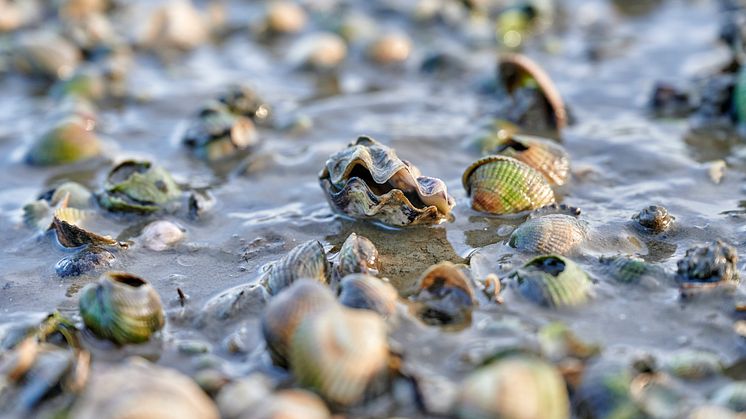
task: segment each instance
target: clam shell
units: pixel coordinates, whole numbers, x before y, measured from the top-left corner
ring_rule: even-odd
[[[111,211],[136,212],[150,213],[160,210],[168,203],[181,196],[181,190],[168,172],[161,167],[146,161],[127,160],[114,167],[109,173],[102,193],[98,195],[99,203],[105,208]]]
[[[316,311],[324,310],[337,307],[334,296],[326,286],[315,281],[306,279],[299,279],[270,300],[262,316],[262,332],[266,341],[268,350],[274,363],[282,367],[288,367],[289,347],[292,336],[301,321]]]
[[[699,246],[688,249],[683,257],[677,263],[677,273],[676,278],[684,286],[706,286],[707,284],[720,283],[725,284],[729,283],[734,284],[739,282],[739,275],[737,267],[738,257],[735,247],[729,245],[719,240],[717,240],[705,246]]]
[[[297,246],[281,259],[270,266],[266,280],[266,288],[270,295],[275,295],[298,279],[305,278],[312,279],[325,284],[329,282],[330,266],[324,249],[320,242],[316,241],[310,241]]]
[[[373,276],[362,274],[351,274],[344,277],[340,283],[339,292],[339,302],[343,305],[351,308],[373,310],[384,318],[388,318],[394,315],[398,298],[398,292],[391,284]]]
[[[511,276],[515,281],[514,285],[521,295],[539,305],[556,308],[577,306],[584,303],[590,298],[592,282],[584,271],[571,260],[561,256],[548,255],[534,258],[515,271]]]
[[[163,251],[172,247],[184,239],[185,235],[185,230],[178,225],[170,221],[164,220],[159,220],[148,224],[143,230],[141,234],[143,245],[147,248],[154,251]]]
[[[552,214],[529,219],[514,230],[509,239],[509,245],[520,250],[537,253],[546,253],[566,254],[570,253],[588,237],[588,225],[583,221],[578,220],[574,217],[561,214]]]
[[[230,113],[226,107],[221,104],[212,104],[202,110],[196,117],[184,135],[183,142],[189,148],[199,157],[211,161],[215,161],[230,157],[250,148],[258,143],[258,134],[253,122],[250,118]]]
[[[78,276],[101,270],[107,269],[112,266],[116,258],[111,252],[103,248],[96,246],[88,246],[72,255],[62,258],[55,266],[55,271],[59,277],[63,278],[73,276]]]
[[[476,299],[473,287],[469,279],[459,267],[450,262],[444,261],[430,267],[423,273],[418,282],[418,292],[413,299],[421,305],[418,309],[418,314],[425,322],[433,324],[444,324],[468,322],[471,317],[471,312],[476,303]]]
[[[47,166],[69,164],[90,159],[97,156],[101,153],[101,142],[94,132],[85,126],[85,122],[75,118],[70,118],[56,125],[36,140],[28,151],[25,158],[27,163],[38,166]]]
[[[297,328],[292,338],[290,356],[294,376],[300,385],[314,390],[330,403],[343,406],[353,405],[363,400],[387,374],[389,357],[385,323],[379,315],[368,311],[339,308],[316,312],[304,319]]]
[[[510,157],[502,156],[489,156],[479,159],[467,168],[462,177],[462,182],[467,194],[471,199],[472,206],[475,210],[495,214],[508,214],[537,209],[555,202],[554,193],[549,184],[540,173],[524,163]]]
[[[122,364],[114,366],[99,366],[92,371],[89,383],[74,405],[70,413],[70,417],[82,419],[168,418],[195,419],[219,419],[219,414],[215,405],[205,393],[188,377],[175,370],[156,365],[139,358],[131,358]]]
[[[378,251],[373,243],[366,237],[360,236],[353,232],[348,237],[343,244],[337,256],[335,271],[338,278],[342,278],[349,274],[360,273],[376,276],[379,271],[379,256]]]
[[[539,172],[553,185],[562,185],[566,183],[570,173],[570,163],[569,156],[563,147],[556,143],[540,137],[525,135],[515,135],[500,144],[488,154],[496,154],[514,158],[525,163]]]
[[[540,359],[521,355],[516,355],[497,361],[470,374],[462,385],[458,401],[457,413],[459,418],[467,419],[480,418],[559,419],[568,419],[570,415],[569,399],[566,386],[559,371],[552,365]]]
[[[62,206],[56,210],[53,218],[52,227],[55,230],[58,241],[62,246],[72,248],[88,244],[99,245],[117,245],[120,243],[109,236],[102,236],[92,232],[88,231],[80,226],[87,215],[85,211],[74,208]]]
[[[80,312],[85,325],[98,336],[120,344],[147,342],[151,335],[161,329],[164,324],[164,316],[160,298],[157,292],[144,280],[130,274],[119,272],[108,272],[100,278],[97,283],[87,285],[81,292],[79,303]]]

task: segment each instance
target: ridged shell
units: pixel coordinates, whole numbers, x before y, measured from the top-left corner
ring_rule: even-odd
[[[149,162],[128,160],[114,167],[109,173],[104,186],[104,190],[98,197],[99,203],[105,208],[111,211],[136,212],[150,213],[160,210],[168,203],[181,196],[181,190],[168,172],[164,169]]]
[[[26,155],[26,162],[32,165],[47,166],[69,164],[90,159],[102,153],[100,141],[94,132],[85,126],[85,122],[76,118],[70,118],[54,126],[35,141]]]
[[[737,412],[746,412],[746,381],[736,381],[725,385],[713,393],[711,400],[714,404],[726,407]]]
[[[379,271],[379,256],[378,251],[373,243],[366,237],[360,236],[353,232],[348,237],[343,244],[338,254],[335,269],[336,274],[338,278],[343,278],[349,274],[360,273],[376,276]]]
[[[310,241],[297,246],[281,259],[271,265],[269,268],[266,280],[266,287],[269,294],[275,295],[298,279],[305,278],[312,279],[325,284],[329,283],[330,265],[326,257],[326,253],[320,242],[316,241]]]
[[[515,281],[516,288],[524,297],[542,306],[559,308],[576,306],[585,303],[590,297],[592,283],[586,273],[574,262],[562,256],[547,255],[537,257],[529,261],[524,265],[516,270],[511,276]]]
[[[688,349],[690,350],[680,350],[670,354],[666,358],[663,366],[665,370],[679,378],[690,380],[697,380],[713,376],[718,374],[722,371],[723,365],[719,356],[713,352]]]
[[[108,272],[100,278],[97,283],[87,285],[81,292],[79,303],[80,312],[85,325],[98,336],[120,344],[145,342],[164,325],[164,316],[160,298],[157,292],[144,280],[130,274],[118,272]]]
[[[292,339],[290,358],[296,380],[302,386],[310,388],[317,392],[327,401],[336,405],[349,406],[358,403],[384,379],[388,370],[389,354],[384,320],[378,315],[369,311],[340,308],[317,312],[305,318],[298,327]]]
[[[571,216],[560,214],[552,214],[529,219],[514,230],[509,239],[509,245],[520,250],[537,253],[567,254],[571,252],[588,237],[588,224]]]
[[[512,158],[503,156],[490,156],[479,159],[467,168],[462,177],[462,182],[467,194],[471,199],[472,206],[475,210],[495,214],[508,214],[537,209],[555,202],[554,192],[544,177],[538,172],[524,163]]]
[[[565,383],[560,373],[554,366],[540,359],[522,355],[515,355],[495,362],[471,373],[462,384],[457,407],[458,417],[464,419],[500,418],[531,419],[568,419],[570,415],[569,399]]]
[[[610,257],[602,257],[598,260],[604,267],[603,271],[613,279],[622,283],[638,283],[643,276],[663,276],[663,271],[657,267],[646,262],[642,259],[637,257],[616,256]]]
[[[302,390],[294,389],[288,389],[279,391],[273,394],[267,399],[259,403],[251,412],[246,412],[240,419],[327,419],[331,418],[331,414],[323,401],[313,393]]]
[[[500,144],[488,154],[496,154],[514,158],[525,163],[539,172],[553,185],[562,185],[566,183],[570,172],[570,163],[569,156],[563,147],[554,142],[540,137],[525,135],[515,135]]]
[[[111,366],[98,365],[92,372],[89,383],[74,405],[69,416],[80,419],[168,418],[193,419],[219,419],[219,413],[214,403],[190,378],[175,370],[156,365],[139,358],[131,358],[122,364]]]
[[[693,286],[710,284],[715,283],[738,283],[739,279],[739,275],[737,267],[738,257],[736,248],[724,243],[720,240],[716,240],[708,245],[695,247],[688,249],[683,257],[677,263],[677,280],[687,286]]]
[[[670,228],[676,217],[671,216],[665,207],[654,205],[652,205],[643,209],[632,217],[632,218],[641,229],[656,234],[664,232]]]
[[[469,279],[459,267],[450,262],[444,261],[432,266],[425,271],[420,278],[417,285],[418,291],[414,299],[420,306],[417,310],[420,318],[427,323],[438,324],[465,323],[471,319],[471,312],[476,303],[476,299],[473,288]]]
[[[346,276],[341,280],[339,290],[339,302],[343,305],[351,308],[372,310],[376,312],[384,318],[388,318],[394,315],[398,298],[398,292],[391,284],[373,276],[362,274],[351,274]]]
[[[440,222],[448,216],[455,202],[448,194],[445,184],[439,179],[421,176],[418,169],[407,162],[400,160],[393,149],[387,147],[368,137],[360,137],[345,149],[329,157],[320,175],[320,182],[333,209],[354,218],[369,219],[396,226]]]
[[[78,276],[101,270],[107,269],[111,267],[116,258],[111,252],[103,248],[96,246],[89,246],[69,256],[62,258],[55,266],[55,271],[59,277],[63,278],[73,276]]]
[[[53,218],[52,227],[55,230],[58,241],[62,246],[72,248],[88,244],[99,245],[117,245],[120,243],[109,236],[102,236],[87,230],[80,226],[81,223],[87,216],[85,211],[74,208],[62,206],[56,210]]]
[[[247,117],[231,114],[223,104],[209,104],[195,118],[186,132],[182,142],[188,147],[199,157],[211,161],[215,161],[231,157],[242,151],[246,150],[258,143],[258,134],[253,122]]]
[[[315,311],[324,310],[338,307],[334,296],[326,286],[315,281],[306,279],[299,279],[270,300],[262,316],[262,330],[269,352],[274,363],[281,367],[288,368],[289,347],[292,336],[300,322]]]

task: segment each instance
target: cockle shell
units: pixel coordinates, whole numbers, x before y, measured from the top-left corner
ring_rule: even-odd
[[[72,117],[58,123],[36,140],[26,154],[26,163],[37,166],[45,166],[69,164],[90,159],[101,154],[101,145],[99,139],[82,118]]]
[[[555,202],[554,192],[544,177],[534,169],[522,162],[510,157],[502,156],[490,156],[479,159],[467,168],[462,177],[462,182],[467,194],[471,199],[472,206],[475,210],[495,214],[509,214],[536,209]]]
[[[253,122],[249,118],[230,113],[226,107],[221,104],[214,103],[208,105],[199,112],[186,132],[182,142],[188,147],[199,157],[210,161],[214,161],[230,157],[241,151],[247,150],[258,143],[258,134]]]
[[[160,297],[153,287],[142,279],[130,274],[119,272],[108,272],[100,278],[97,283],[89,284],[81,291],[79,303],[80,312],[85,325],[98,336],[120,344],[147,342],[151,335],[161,329],[164,324],[164,316]]]
[[[588,237],[588,224],[574,217],[562,214],[551,214],[529,219],[514,230],[509,239],[509,245],[517,249],[537,253],[545,253],[567,254],[571,252]]]
[[[325,250],[319,241],[310,241],[297,246],[281,259],[270,265],[265,282],[266,288],[270,295],[275,295],[298,279],[305,278],[312,279],[325,284],[329,282],[330,270],[331,268],[326,256]]]
[[[417,286],[418,292],[414,298],[421,306],[417,311],[420,318],[429,323],[436,324],[462,323],[470,321],[472,309],[476,303],[476,299],[472,284],[469,279],[459,267],[450,262],[445,261],[432,266],[425,271],[420,278]]]
[[[343,305],[351,308],[364,309],[375,311],[384,318],[388,318],[394,315],[398,298],[398,292],[391,284],[373,276],[362,274],[351,274],[346,276],[341,280],[339,290],[339,302]]]
[[[378,314],[364,310],[338,308],[314,312],[303,320],[292,337],[290,359],[294,376],[300,385],[314,390],[330,403],[343,406],[350,406],[360,402],[384,380],[388,372],[389,354],[384,321]]]
[[[366,237],[360,236],[353,232],[347,238],[340,249],[335,266],[335,273],[337,277],[341,279],[349,274],[360,273],[376,276],[379,271],[379,256],[378,251],[373,243]]]
[[[457,408],[458,417],[464,419],[501,418],[526,419],[568,419],[570,415],[569,399],[565,383],[560,373],[555,367],[543,360],[525,355],[513,355],[476,370],[467,377],[462,385]]]
[[[148,213],[160,210],[168,203],[181,196],[181,190],[168,172],[161,167],[146,161],[127,160],[114,167],[108,174],[104,187],[104,191],[98,195],[99,203],[105,208],[111,211],[136,212]]]
[[[569,156],[563,147],[555,142],[540,137],[525,135],[513,135],[493,149],[490,154],[495,154],[502,155],[514,158],[525,163],[539,172],[553,185],[562,185],[566,183],[570,173],[570,163]]]
[[[262,332],[266,341],[268,350],[274,363],[282,367],[288,367],[289,347],[292,336],[300,322],[315,311],[337,308],[337,304],[333,294],[325,285],[309,279],[299,279],[274,297],[270,301],[262,315]]]
[[[190,378],[175,370],[159,366],[139,358],[131,358],[122,364],[113,366],[99,365],[92,371],[89,383],[84,391],[75,403],[69,417],[84,419],[176,418],[185,419],[219,419],[219,413],[214,403]]]
[[[368,137],[360,137],[345,149],[329,157],[320,175],[320,181],[332,208],[336,211],[355,218],[372,220],[395,226],[438,223],[447,218],[456,202],[448,195],[446,185],[439,179],[421,176],[416,167],[398,158],[394,150]]]
[[[556,308],[577,306],[587,301],[590,297],[592,283],[586,273],[576,264],[571,260],[561,256],[549,255],[534,258],[515,271],[511,276],[515,281],[515,285],[520,294],[539,305]]]

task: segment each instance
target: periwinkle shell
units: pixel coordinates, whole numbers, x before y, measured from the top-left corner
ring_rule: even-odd
[[[326,257],[325,251],[321,243],[317,241],[310,241],[297,246],[281,259],[270,265],[265,283],[266,288],[270,295],[275,295],[298,279],[304,278],[313,279],[326,285],[329,281],[330,271],[331,267]]]
[[[529,261],[510,275],[515,281],[515,285],[520,294],[529,300],[542,306],[558,308],[576,306],[586,302],[590,297],[592,283],[587,274],[573,261],[564,257],[555,255],[538,256]]]
[[[81,316],[86,327],[99,337],[110,340],[118,344],[139,343],[147,341],[153,334],[161,329],[165,323],[163,310],[159,294],[146,281],[131,274],[119,272],[108,272],[101,277],[97,283],[89,284],[81,291],[79,305]]]
[[[574,217],[562,214],[551,214],[529,219],[514,230],[509,238],[509,245],[520,250],[537,253],[567,254],[571,252],[588,237],[588,224]]]
[[[165,208],[166,204],[178,198],[181,194],[181,190],[169,173],[161,167],[146,161],[127,160],[117,165],[109,172],[104,187],[104,191],[98,195],[98,201],[106,209],[117,212],[131,212],[152,213]]]

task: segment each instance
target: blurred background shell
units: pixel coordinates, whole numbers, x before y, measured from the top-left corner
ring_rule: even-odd
[[[126,160],[113,168],[109,173],[105,182],[103,192],[98,195],[98,201],[105,208],[111,211],[151,213],[163,209],[167,204],[181,196],[181,190],[168,171],[157,165],[147,161]]]
[[[295,389],[287,389],[274,393],[266,399],[259,403],[253,411],[242,416],[241,419],[327,419],[331,418],[331,413],[323,401],[315,394],[307,391]]]
[[[389,318],[395,314],[397,301],[399,296],[397,290],[391,284],[373,276],[362,274],[349,274],[340,281],[338,298],[340,303],[345,306],[351,308],[371,310],[379,314],[384,318]]]
[[[462,268],[450,262],[444,261],[430,267],[422,274],[418,282],[417,291],[413,299],[416,303],[416,311],[419,318],[430,324],[466,324],[470,323],[472,310],[476,305],[476,299],[472,283]]]

